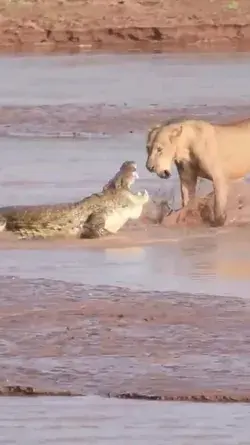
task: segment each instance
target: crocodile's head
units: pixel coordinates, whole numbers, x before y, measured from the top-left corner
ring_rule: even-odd
[[[107,233],[117,233],[129,219],[138,219],[142,212],[144,206],[149,200],[149,196],[146,190],[142,192],[132,192],[131,187],[135,181],[139,176],[137,172],[137,164],[133,161],[125,161],[121,166],[119,170],[111,180],[104,186],[101,194],[96,195],[97,199],[97,212],[93,211],[93,212],[85,223],[81,236],[83,238],[90,238],[99,237]]]
[[[108,193],[107,197],[112,204],[105,216],[105,227],[108,232],[115,233],[130,219],[138,219],[142,212],[144,206],[149,200],[149,196],[146,190],[142,192],[132,192],[131,187],[135,181],[139,176],[137,170],[137,164],[133,161],[125,161],[121,166],[119,170],[113,178],[104,186],[103,191]],[[113,195],[114,201],[112,198]]]
[[[107,184],[104,185],[103,190],[104,191],[108,190],[110,191],[114,190],[113,191],[121,189],[125,189],[130,190],[132,186],[136,179],[140,178],[139,177],[137,170],[137,164],[133,161],[125,161],[121,166],[118,172],[109,180]]]

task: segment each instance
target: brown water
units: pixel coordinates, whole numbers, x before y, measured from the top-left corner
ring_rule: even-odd
[[[1,382],[29,384],[29,379],[38,386],[59,385],[73,388],[76,380],[78,387],[83,368],[83,386],[91,381],[91,393],[96,384],[100,393],[110,388],[110,378],[119,381],[121,388],[148,391],[152,388],[151,379],[159,379],[158,390],[167,388],[164,378],[171,379],[177,371],[181,389],[187,372],[188,386],[199,380],[199,391],[208,388],[212,390],[246,388],[250,378],[247,353],[247,340],[250,336],[248,314],[241,334],[241,322],[249,296],[250,258],[249,228],[224,228],[217,230],[171,230],[150,226],[139,226],[123,231],[111,239],[88,244],[78,241],[22,242],[9,235],[0,235],[0,263],[2,315],[2,339],[0,350],[2,365]],[[178,179],[176,173],[165,184],[145,170],[145,133],[149,125],[160,117],[189,110],[194,114],[214,119],[249,114],[250,93],[249,86],[250,59],[248,54],[234,56],[139,55],[129,56],[97,55],[1,58],[0,113],[0,205],[46,203],[75,200],[100,188],[125,159],[135,159],[138,164],[140,179],[135,188],[147,188],[151,194],[175,195],[175,207],[179,205]],[[95,398],[77,399],[1,399],[0,443],[83,443],[128,443],[219,444],[247,444],[247,431],[248,405],[216,406],[106,400]],[[90,324],[92,338],[98,329],[99,340],[87,358],[78,342],[72,355],[67,348],[68,338],[59,346],[60,338],[52,335],[65,335],[65,328],[73,329],[76,322],[81,324],[81,307],[67,306],[70,300],[78,302],[95,299],[123,298],[131,292],[139,305],[134,310],[138,317],[145,298],[156,302],[156,291],[166,292],[160,298],[169,302],[169,319],[161,320],[161,305],[155,317],[155,326],[146,329],[139,320],[129,329],[122,324],[114,327],[114,348],[106,341],[111,341],[104,323],[113,324],[111,319]],[[186,301],[191,308],[190,319],[182,318],[177,322],[171,308],[176,304],[181,318]],[[216,295],[216,308],[208,320],[208,328],[202,328],[198,321],[205,322],[212,295]],[[84,325],[75,335],[85,341],[86,334]],[[239,297],[230,319],[226,309],[235,304],[235,297]],[[200,191],[210,190],[210,185],[204,181]],[[29,339],[37,346],[37,355],[30,347]],[[148,312],[143,319],[156,309],[148,303]],[[37,318],[35,307],[46,311]],[[170,357],[171,338],[175,339]],[[60,300],[66,311],[61,314]],[[104,377],[98,379],[97,368]],[[144,359],[137,359],[142,350]],[[42,342],[49,347],[42,350]]]

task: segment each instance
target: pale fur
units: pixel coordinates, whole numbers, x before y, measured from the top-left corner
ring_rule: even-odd
[[[147,140],[147,156],[146,166],[149,171],[154,172],[161,177],[164,177],[166,171],[170,173],[172,163],[175,162],[180,178],[182,206],[186,206],[195,195],[198,177],[212,180],[215,194],[214,209],[214,225],[223,225],[226,218],[226,207],[228,192],[228,181],[242,178],[250,172],[250,118],[234,123],[217,125],[201,120],[182,120],[181,122],[155,126],[149,130]]]

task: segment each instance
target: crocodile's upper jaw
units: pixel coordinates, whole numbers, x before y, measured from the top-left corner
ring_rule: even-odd
[[[128,188],[131,189],[132,185],[134,184],[137,179],[139,179],[139,175],[135,169],[131,175],[130,180],[128,184]]]

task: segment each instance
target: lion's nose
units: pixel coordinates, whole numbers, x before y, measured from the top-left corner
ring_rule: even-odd
[[[147,168],[149,172],[153,172],[154,170],[154,166],[150,165],[148,163],[146,164],[146,168]]]

